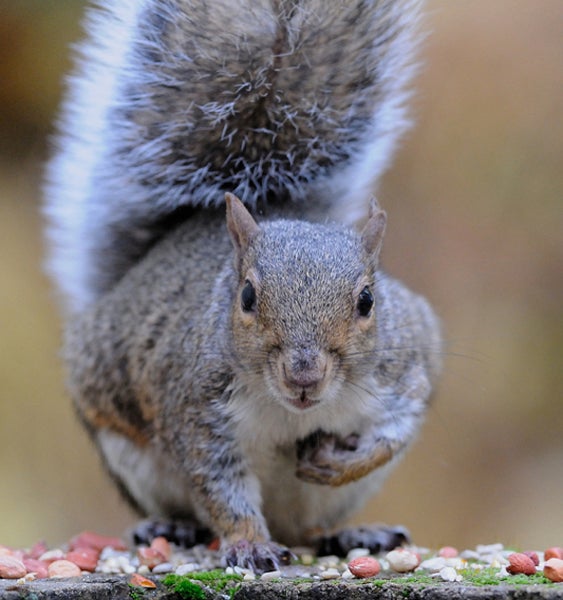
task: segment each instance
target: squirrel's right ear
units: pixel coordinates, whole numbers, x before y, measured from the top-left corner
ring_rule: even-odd
[[[372,198],[370,205],[369,217],[361,234],[363,245],[367,252],[376,263],[378,261],[386,226],[387,219],[386,214],[380,207],[376,199]]]
[[[252,239],[259,233],[260,229],[258,225],[240,199],[231,193],[226,193],[225,196],[227,212],[227,227],[233,243],[237,260],[240,260],[246,251]]]

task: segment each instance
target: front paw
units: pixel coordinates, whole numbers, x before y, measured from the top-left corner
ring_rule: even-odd
[[[228,546],[224,553],[223,560],[226,566],[238,566],[242,568],[250,569],[254,572],[259,574],[270,571],[277,570],[280,566],[289,564],[294,557],[289,549],[274,542],[252,542],[243,539]]]
[[[381,439],[372,435],[362,435],[353,434],[343,438],[336,435],[318,431],[297,443],[297,463],[296,476],[304,481],[311,483],[338,486],[356,481],[390,461],[398,450],[404,449],[402,445],[393,445],[389,440]]]
[[[297,465],[296,474],[301,480],[311,483],[329,485],[338,485],[345,476],[351,462],[357,459],[356,452],[358,448],[359,436],[355,434],[342,438],[334,434],[330,434],[322,431],[318,431],[297,442]]]

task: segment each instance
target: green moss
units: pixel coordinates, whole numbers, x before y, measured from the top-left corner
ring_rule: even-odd
[[[205,600],[206,595],[201,586],[197,583],[184,576],[169,575],[162,581],[165,585],[173,589],[173,591],[181,596],[185,600]]]
[[[515,585],[530,585],[534,584],[553,585],[543,574],[539,573],[529,576],[521,574],[519,575],[511,575],[503,577],[498,577],[498,569],[490,567],[479,570],[471,569],[464,569],[459,571],[463,577],[465,582],[478,586],[506,584]]]
[[[315,581],[312,577],[296,577],[290,580],[297,585],[311,583]]]
[[[459,572],[463,577],[464,581],[478,586],[489,585],[497,585],[502,581],[498,576],[499,568],[495,568],[473,569],[469,568],[467,569],[460,569]]]
[[[512,575],[506,578],[504,578],[500,581],[517,585],[528,585],[533,584],[552,585],[556,585],[552,582],[541,573],[537,573],[532,575],[528,576],[522,574],[516,575]]]
[[[468,568],[459,571],[463,578],[463,583],[478,586],[484,586],[488,585],[497,586],[502,584],[507,585],[534,585],[551,586],[556,585],[549,581],[543,574],[539,573],[530,576],[522,575],[511,575],[503,577],[498,577],[498,568],[486,568],[478,570]],[[444,583],[440,578],[432,577],[428,574],[423,572],[418,572],[407,575],[395,575],[356,580],[350,580],[350,582],[359,585],[370,585],[379,588],[383,587],[389,584],[393,584],[405,586],[413,585],[420,586],[435,586]]]
[[[140,590],[135,586],[129,584],[129,595],[131,599],[132,600],[143,600],[144,598],[144,590]]]
[[[200,584],[203,584],[215,591],[225,592],[232,597],[238,588],[241,581],[242,577],[238,575],[229,575],[224,573],[224,571],[218,569],[212,571],[196,573],[192,573],[180,576],[181,575],[169,574],[163,580],[163,584],[172,589],[177,593],[185,600],[205,600],[206,595]]]
[[[212,571],[197,573],[192,573],[182,576],[172,574],[168,575],[163,579],[163,583],[177,593],[185,600],[204,600],[206,595],[202,585],[217,592],[221,592],[232,598],[240,587],[243,578],[238,575],[228,575],[218,569]],[[479,586],[507,584],[512,585],[554,585],[540,573],[531,576],[519,575],[498,578],[498,568],[486,568],[479,570],[469,568],[459,571],[463,577],[463,584]],[[358,585],[370,585],[380,589],[388,584],[404,585],[403,593],[409,596],[413,591],[413,586],[431,586],[443,583],[439,578],[433,577],[423,571],[411,574],[355,580],[349,582]],[[313,578],[297,578],[291,582],[295,585],[313,582]],[[342,579],[328,581],[336,585],[341,584]],[[141,600],[143,596],[132,596],[132,600]],[[272,580],[273,583],[280,580]]]
[[[416,573],[416,574],[400,576],[386,580],[393,583],[402,584],[432,585],[436,585],[436,579],[424,573]]]

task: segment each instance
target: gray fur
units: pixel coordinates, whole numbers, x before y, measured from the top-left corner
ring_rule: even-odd
[[[419,0],[103,0],[89,15],[90,40],[81,49],[81,66],[72,82],[61,120],[58,152],[49,165],[46,206],[52,250],[50,266],[72,314],[65,341],[70,390],[78,413],[120,489],[139,511],[152,516],[195,518],[219,535],[226,560],[259,571],[278,565],[287,555],[270,537],[287,544],[310,543],[316,532],[336,526],[376,491],[418,433],[439,368],[440,326],[427,302],[379,270],[379,253],[387,217],[373,201],[363,233],[326,220],[331,212],[362,213],[405,125],[403,106]],[[241,202],[228,193],[226,223],[222,204],[225,191],[238,193],[253,212],[266,212],[270,218],[257,224]]]
[[[242,539],[264,545],[280,559],[269,543],[271,532],[277,541],[288,544],[312,543],[312,532],[334,528],[373,494],[413,440],[426,412],[432,385],[439,370],[439,326],[427,302],[376,268],[376,257],[368,255],[360,235],[345,227],[285,220],[262,223],[240,259],[235,261],[224,221],[203,211],[165,238],[108,293],[77,319],[67,335],[66,353],[70,371],[70,387],[78,412],[97,444],[111,472],[142,512],[156,516],[197,518],[221,537],[225,550],[232,547],[236,563],[252,566],[252,559],[236,545]],[[332,355],[325,386],[309,390],[319,404],[307,410],[293,410],[287,401],[283,378],[276,377],[275,362],[295,348]],[[360,319],[356,313],[356,290],[367,282],[374,291],[375,304],[373,316]],[[255,316],[242,313],[239,292],[249,276],[256,280],[258,302]],[[327,432],[328,441],[297,457],[297,440],[314,439],[317,431]],[[345,452],[329,446],[336,439],[343,439],[352,434],[360,436],[357,452]],[[382,452],[390,454],[374,469],[369,466]]]
[[[77,70],[70,83],[56,142],[58,150],[49,166],[46,209],[52,251],[49,265],[69,309],[79,312],[106,291],[168,230],[171,220],[185,219],[178,207],[222,204],[225,190],[238,194],[248,206],[297,201],[303,217],[318,210],[321,196],[326,204],[355,217],[361,214],[379,176],[390,161],[397,138],[405,127],[405,87],[413,70],[409,65],[414,42],[412,29],[417,17],[419,0],[98,0],[99,7],[88,14],[89,40],[81,46]]]

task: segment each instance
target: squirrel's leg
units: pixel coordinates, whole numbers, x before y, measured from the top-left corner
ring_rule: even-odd
[[[260,509],[260,499],[257,479],[249,470],[243,458],[233,449],[226,450],[226,444],[222,444],[223,459],[219,456],[200,457],[203,469],[192,476],[194,503],[199,506],[203,518],[220,537],[223,560],[227,566],[238,566],[251,569],[258,573],[277,569],[282,564],[288,564],[293,556],[287,548],[271,541],[269,532]],[[223,465],[224,456],[228,456],[229,468],[214,472],[213,465]]]
[[[424,369],[418,365],[413,367],[397,382],[396,387],[385,401],[393,404],[388,421],[374,423],[363,432],[352,434],[344,438],[330,432],[318,431],[297,442],[297,454],[298,460],[296,474],[301,480],[311,483],[339,486],[355,481],[402,455],[408,446],[423,417],[431,390],[431,385]]]
[[[225,565],[249,568],[256,572],[273,570],[290,561],[292,556],[288,549],[271,541],[270,534],[261,510],[261,497],[259,480],[251,469],[229,425],[229,417],[222,411],[225,403],[202,399],[199,403],[193,400],[184,407],[183,423],[174,422],[175,408],[171,412],[168,419],[165,413],[159,428],[164,433],[161,442],[164,451],[182,475],[189,478],[190,490],[190,502],[198,519],[213,530],[220,540]],[[189,440],[189,443],[178,444],[179,439]],[[167,405],[173,407],[175,403]]]
[[[259,508],[260,504],[253,489],[258,484],[253,475],[248,472],[242,461],[238,464],[234,463],[230,469],[215,476],[211,473],[196,483],[203,507],[207,510],[212,527],[219,534],[225,563],[228,567],[237,565],[244,568],[249,568],[258,573],[277,569],[282,564],[288,564],[292,557],[291,552],[285,547],[271,541],[267,526]],[[231,455],[232,460],[237,455]]]

